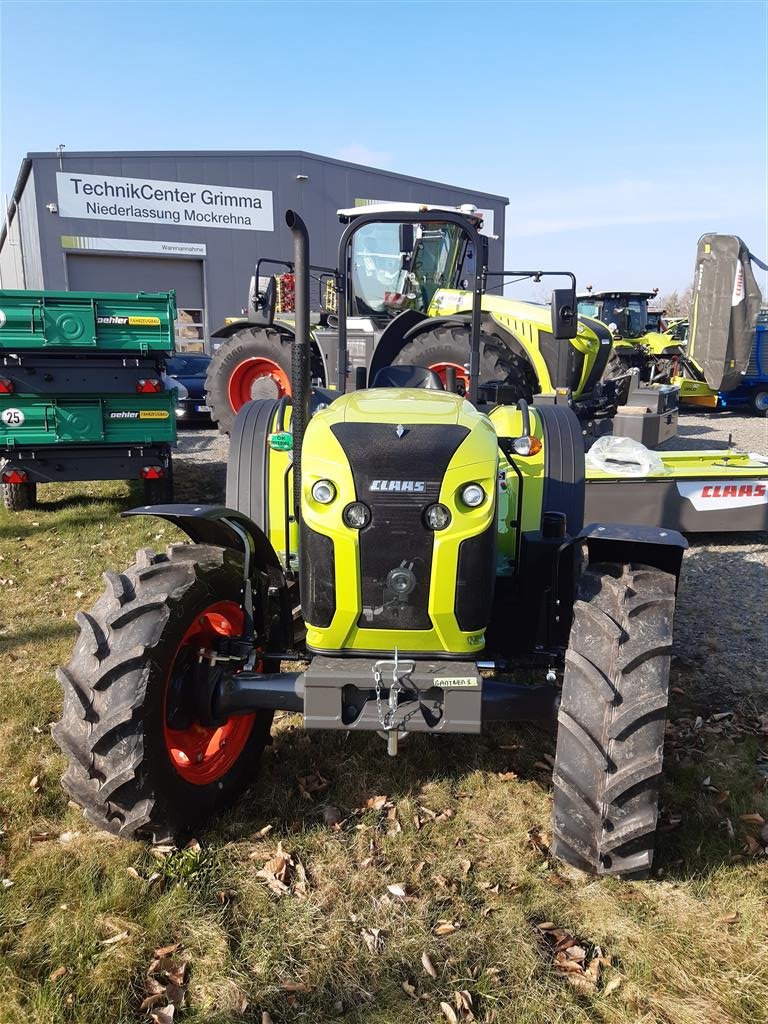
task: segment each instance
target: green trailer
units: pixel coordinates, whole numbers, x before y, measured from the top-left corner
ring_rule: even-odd
[[[176,441],[175,391],[166,389],[163,371],[166,359],[174,352],[175,293],[107,293],[0,291],[0,477],[6,507],[16,511],[34,504],[37,484],[61,481],[134,478],[143,480],[147,504],[172,499],[171,445]]]
[[[170,354],[174,348],[174,325],[177,313],[174,293],[99,293],[2,290],[0,294],[0,353],[90,351],[115,353]]]

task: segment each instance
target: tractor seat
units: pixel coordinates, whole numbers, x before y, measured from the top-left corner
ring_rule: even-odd
[[[443,384],[438,374],[432,370],[424,367],[413,365],[392,365],[381,368],[376,374],[373,383],[373,387],[378,388],[383,387],[420,388],[434,390],[444,390]]]

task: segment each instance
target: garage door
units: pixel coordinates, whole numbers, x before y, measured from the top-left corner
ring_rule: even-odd
[[[122,255],[118,256],[68,253],[67,258],[68,284],[70,290],[92,292],[155,292],[175,290],[179,312],[177,335],[178,339],[190,341],[204,338],[203,263],[198,260],[161,259]]]

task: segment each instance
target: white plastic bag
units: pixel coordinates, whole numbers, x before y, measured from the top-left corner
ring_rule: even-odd
[[[636,440],[619,436],[607,435],[598,439],[587,452],[585,458],[588,466],[617,475],[631,477],[642,477],[652,474],[667,472],[659,455]]]

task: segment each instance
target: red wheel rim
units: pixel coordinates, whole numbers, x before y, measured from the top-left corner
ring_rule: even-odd
[[[230,377],[228,385],[228,396],[232,409],[236,412],[247,402],[251,400],[254,384],[259,380],[271,380],[275,387],[278,399],[291,394],[290,380],[287,373],[275,362],[267,358],[253,357],[242,362],[235,368]]]
[[[464,385],[465,393],[469,391],[469,375],[465,366],[449,362],[437,362],[428,368],[438,374],[442,381],[444,386],[446,386],[446,370],[450,367],[456,371],[456,382]]]
[[[174,769],[186,781],[195,785],[207,785],[218,780],[228,773],[242,753],[251,733],[255,719],[255,714],[232,716],[221,726],[206,726],[194,721],[187,728],[178,729],[170,727],[167,720],[167,708],[169,692],[177,670],[183,672],[186,664],[190,666],[198,649],[210,646],[217,636],[239,635],[242,631],[243,611],[235,602],[223,601],[210,606],[196,616],[183,638],[177,650],[166,682],[163,706],[163,726],[166,749]]]

